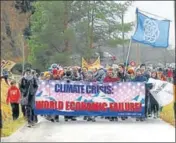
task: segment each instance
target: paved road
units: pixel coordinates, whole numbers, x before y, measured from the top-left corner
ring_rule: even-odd
[[[59,123],[52,123],[40,117],[40,122],[36,126],[32,128],[24,127],[19,130],[11,136],[7,138],[2,138],[1,142],[35,142],[33,141],[40,142],[38,141],[47,142],[94,142],[109,142],[107,141],[114,142],[144,142],[142,141],[151,142],[175,142],[175,128],[172,126],[159,119],[157,120],[151,119],[144,122],[137,122],[133,119],[129,119],[125,121],[111,122],[100,119],[96,122],[87,122],[80,119],[74,122],[64,122],[62,117]]]

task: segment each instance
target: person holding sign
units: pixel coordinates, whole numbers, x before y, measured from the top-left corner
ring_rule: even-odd
[[[118,77],[114,78],[113,75],[114,77],[113,73],[113,69],[111,67],[109,70],[108,68],[107,74],[103,81],[105,83],[112,82],[116,82],[120,81],[120,78]],[[118,118],[116,117],[109,117],[107,118],[111,121],[118,121]]]
[[[159,68],[157,74],[157,78],[162,81],[166,81],[167,80],[163,73],[163,72],[162,68]]]
[[[89,71],[88,71],[86,75],[85,73],[85,76],[84,81],[89,82],[96,82],[96,81],[93,76],[93,72]],[[89,121],[95,122],[96,120],[95,119],[95,115],[94,117],[90,116],[84,116],[84,118],[82,119]]]
[[[144,74],[141,73],[143,73],[143,69],[140,68],[136,70],[136,76],[133,81],[134,82],[147,82],[147,79]],[[142,118],[136,118],[136,121],[143,121],[145,120],[141,117]],[[148,101],[147,98],[146,100]]]

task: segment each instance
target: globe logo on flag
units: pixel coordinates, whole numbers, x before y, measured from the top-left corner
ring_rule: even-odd
[[[147,19],[144,20],[144,25],[143,23],[144,31],[144,40],[150,42],[150,43],[154,43],[158,38],[160,33],[158,26],[158,24],[153,20],[147,18]]]

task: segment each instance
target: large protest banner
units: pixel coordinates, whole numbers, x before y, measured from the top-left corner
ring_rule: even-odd
[[[153,84],[153,88],[150,91],[154,98],[156,99],[160,106],[162,106],[162,107],[167,105],[173,102],[174,98],[174,93],[173,84],[165,81],[157,80],[150,78],[148,81],[148,83],[152,83]]]
[[[145,116],[145,84],[143,83],[125,82],[127,83],[105,83],[101,84],[97,83],[88,83],[84,82],[72,81],[70,83],[59,81],[40,81],[39,87],[36,96],[35,110],[35,114],[51,115],[58,114],[56,115],[79,116],[81,115],[86,116],[135,116],[133,117],[140,116]]]

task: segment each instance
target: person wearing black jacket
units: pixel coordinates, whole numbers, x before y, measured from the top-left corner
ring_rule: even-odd
[[[123,64],[120,64],[119,67],[118,77],[119,77],[121,82],[124,82],[128,81],[128,77],[126,73],[125,75],[125,68]],[[121,117],[122,120],[125,120],[129,117]]]
[[[68,82],[66,83],[70,83],[71,82],[73,78],[71,70],[67,70],[66,72],[65,70],[65,75],[62,79],[62,80]],[[64,116],[64,119],[67,123],[68,120],[75,121],[76,121],[76,117],[72,116]]]
[[[21,93],[22,97],[21,103],[24,108],[23,111],[23,115],[24,113],[27,117],[28,123],[28,127],[29,127],[33,126],[35,122],[36,122],[34,113],[35,101],[35,94],[38,88],[38,84],[37,83],[36,78],[34,78],[31,72],[31,69],[27,69],[23,78],[21,79],[20,88]]]

